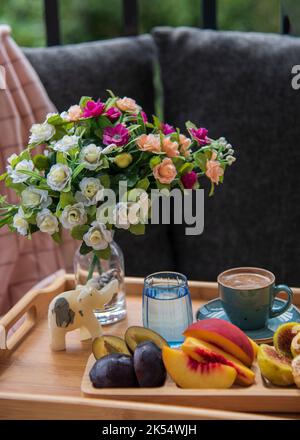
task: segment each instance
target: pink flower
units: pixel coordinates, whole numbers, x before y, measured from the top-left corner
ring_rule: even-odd
[[[190,155],[189,147],[190,149],[191,143],[191,139],[182,134],[180,134],[179,137],[179,150],[182,156],[187,157]]]
[[[106,145],[114,144],[118,146],[122,146],[128,143],[129,139],[129,132],[125,125],[121,124],[117,124],[116,126],[112,127],[106,127],[104,130],[103,139],[103,143]]]
[[[197,181],[197,175],[195,171],[192,171],[187,173],[181,177],[182,185],[183,183],[184,188],[189,189],[193,189],[194,186]]]
[[[168,157],[174,157],[179,155],[178,147],[178,143],[176,142],[172,142],[169,137],[165,137],[163,140],[162,145],[162,150],[166,153]]]
[[[218,184],[221,176],[223,176],[224,172],[224,170],[221,166],[219,161],[215,160],[217,156],[215,152],[213,152],[211,159],[207,161],[206,166],[206,175],[213,183]]]
[[[99,116],[103,113],[105,106],[106,105],[99,100],[97,101],[89,100],[83,110],[83,117],[87,118],[90,117],[95,117]]]
[[[125,112],[134,113],[139,111],[140,109],[140,108],[134,99],[126,97],[119,99],[116,102],[117,107],[121,110]]]
[[[80,106],[78,105],[74,105],[70,107],[67,113],[68,120],[71,121],[76,121],[82,117],[82,110]]]
[[[108,109],[105,114],[111,121],[114,121],[118,119],[121,115],[121,114],[120,110],[116,107],[112,107]]]
[[[150,134],[149,135],[143,134],[137,138],[136,143],[138,147],[141,151],[146,151],[156,153],[160,153],[161,151],[160,138],[158,135]]]
[[[148,122],[148,118],[146,113],[143,111],[141,111],[141,115],[145,124]]]
[[[164,134],[167,135],[175,132],[176,131],[174,127],[166,123],[162,123],[161,126],[161,128]]]
[[[193,138],[197,141],[199,145],[205,145],[209,143],[209,140],[207,136],[208,132],[209,131],[205,128],[201,128],[195,129],[193,128],[189,130]]]
[[[160,183],[164,184],[168,184],[172,182],[175,178],[177,173],[176,169],[171,159],[169,158],[165,158],[160,164],[156,165],[153,169],[153,174],[156,180],[157,179]]]

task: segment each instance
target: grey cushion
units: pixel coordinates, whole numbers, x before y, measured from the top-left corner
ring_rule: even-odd
[[[190,28],[157,28],[153,34],[158,47],[164,91],[166,121],[182,127],[185,120],[190,119],[198,125],[209,129],[209,133],[213,138],[224,134],[236,148],[237,161],[225,174],[224,186],[218,187],[214,197],[206,200],[204,233],[197,237],[184,237],[183,227],[174,227],[173,232],[173,245],[176,251],[176,268],[192,278],[214,280],[219,272],[229,267],[250,265],[264,267],[274,271],[278,281],[296,285],[300,284],[299,262],[300,258],[300,150],[299,146],[300,132],[299,116],[300,104],[300,92],[291,88],[291,67],[300,62],[300,40],[292,37],[268,34],[206,31]]]
[[[144,108],[147,113],[153,112],[153,104],[154,100],[152,67],[154,54],[154,45],[151,36],[144,35],[137,37],[132,37],[86,43],[45,48],[27,48],[23,51],[37,72],[48,93],[50,98],[60,111],[66,109],[71,105],[78,102],[81,96],[90,96],[97,98],[106,96],[106,89],[110,89],[120,96],[129,96],[135,98]]]

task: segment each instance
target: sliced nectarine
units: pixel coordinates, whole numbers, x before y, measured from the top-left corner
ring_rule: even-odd
[[[222,364],[213,362],[209,363],[200,363],[195,360],[184,353],[182,350],[174,349],[166,346],[162,348],[162,355],[164,364],[170,376],[177,385],[183,388],[193,388],[198,389],[213,388],[218,389],[231,387],[235,380],[237,375],[236,370],[232,367]]]
[[[258,352],[259,348],[259,345],[252,339],[248,337],[249,340],[252,346],[254,353],[254,357],[256,360]]]
[[[196,322],[188,327],[183,334],[187,337],[190,336],[211,343],[232,355],[248,366],[251,366],[254,360],[254,351],[252,345],[244,332],[234,325],[224,320],[214,318],[210,318]]]
[[[188,337],[184,342],[181,348],[186,354],[194,359],[199,362],[215,362],[223,364],[235,368],[236,372],[237,372],[236,383],[244,386],[248,386],[254,383],[255,379],[255,375],[253,371],[248,368],[238,360],[229,354],[218,348],[206,342],[190,337]]]

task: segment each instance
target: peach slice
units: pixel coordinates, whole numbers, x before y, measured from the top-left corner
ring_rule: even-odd
[[[259,346],[254,340],[249,337],[248,338],[252,346],[254,353],[254,357],[256,360],[258,352],[259,348]]]
[[[193,388],[197,389],[212,388],[219,389],[231,387],[235,380],[237,375],[235,368],[222,364],[213,362],[205,363],[200,363],[190,357],[180,350],[164,346],[162,349],[162,358],[167,371],[175,383],[182,388]]]
[[[199,362],[215,362],[223,364],[235,368],[236,372],[237,372],[236,383],[243,386],[248,386],[254,383],[255,379],[255,375],[253,371],[248,368],[238,360],[229,354],[218,348],[206,342],[190,337],[188,337],[184,342],[181,348],[186,354],[194,359]]]
[[[254,360],[254,351],[253,347],[245,333],[235,326],[227,321],[215,318],[211,318],[203,320],[194,323],[187,328],[183,334],[187,337],[189,336],[211,343],[227,352],[242,362],[247,366],[251,366]]]

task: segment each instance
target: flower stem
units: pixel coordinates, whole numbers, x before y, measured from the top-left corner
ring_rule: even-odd
[[[93,273],[96,265],[99,260],[96,254],[94,252],[93,256],[89,269],[87,280],[88,281],[93,277]]]

